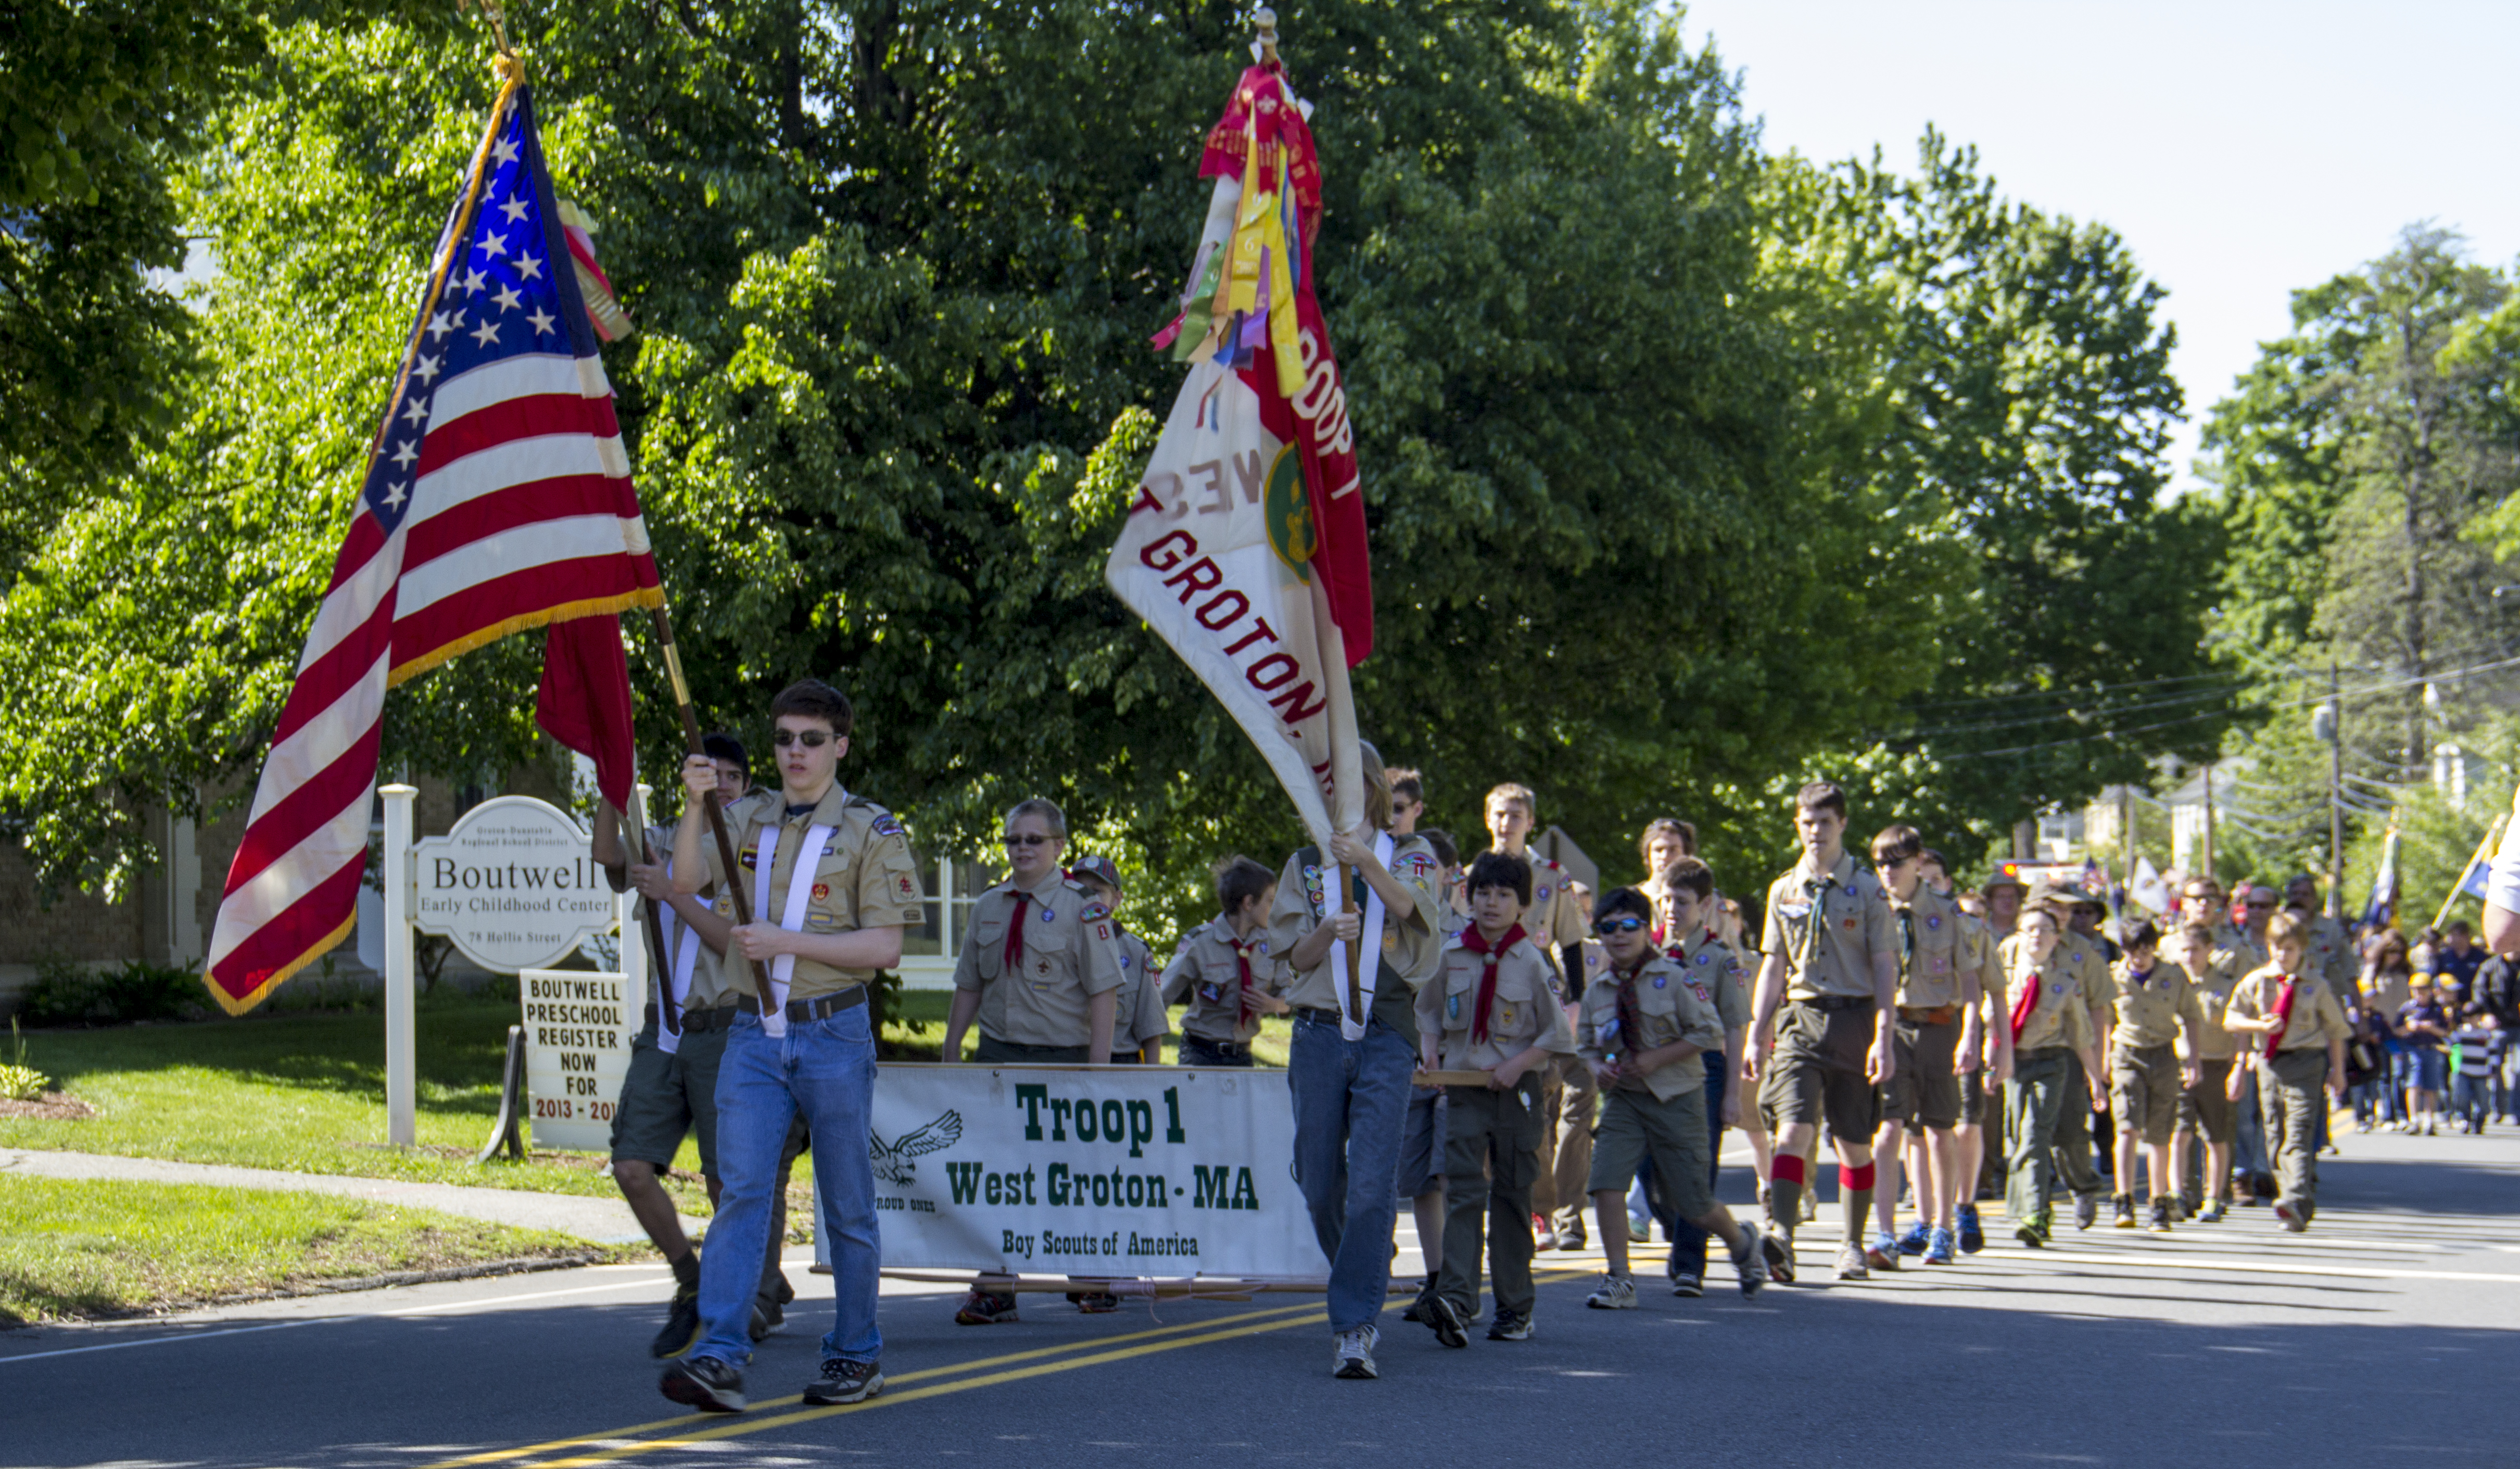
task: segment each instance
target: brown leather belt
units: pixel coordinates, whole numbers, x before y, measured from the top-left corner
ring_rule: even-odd
[[[1898,1006],[1898,1013],[1901,1020],[1915,1024],[1941,1025],[1953,1022],[1957,1013],[1957,1007],[1952,1005],[1930,1007],[1903,1006]]]
[[[844,1011],[867,1002],[868,995],[865,986],[860,984],[836,994],[804,1001],[790,1000],[785,1006],[786,1018],[792,1023],[805,1023]],[[743,1012],[755,1014],[761,1013],[757,996],[744,995],[739,997],[736,1003]]]

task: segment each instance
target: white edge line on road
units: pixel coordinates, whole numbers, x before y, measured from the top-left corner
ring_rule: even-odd
[[[120,1341],[0,1357],[0,1364],[148,1346],[201,1341],[229,1336],[312,1325],[406,1316],[467,1309],[495,1307],[529,1301],[602,1292],[652,1283],[643,1278],[619,1280],[606,1284],[400,1308],[386,1311],[331,1315],[261,1323],[161,1337]],[[635,1268],[647,1274],[665,1268]]]

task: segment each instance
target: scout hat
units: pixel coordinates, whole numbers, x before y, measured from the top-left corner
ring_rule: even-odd
[[[1068,872],[1071,877],[1079,880],[1090,878],[1108,886],[1116,892],[1125,891],[1117,866],[1110,858],[1097,855],[1080,858],[1069,866]]]
[[[2008,886],[2018,889],[2024,886],[2017,875],[1998,868],[1980,887],[1981,893],[1990,894],[1999,888]]]

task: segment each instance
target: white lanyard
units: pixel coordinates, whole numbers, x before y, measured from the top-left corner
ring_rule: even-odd
[[[831,824],[812,825],[796,855],[779,926],[793,933],[802,931],[822,850],[835,828]],[[761,1015],[764,1034],[774,1038],[785,1036],[787,998],[795,963],[795,955],[784,953],[775,958],[770,968],[771,994]],[[771,907],[772,868],[783,826],[765,824],[758,836],[754,881],[754,908],[757,915],[767,916]]]
[[[1361,948],[1364,969],[1360,985],[1360,1009],[1351,1015],[1348,1008],[1348,963],[1345,944],[1333,942],[1330,952],[1330,964],[1343,1040],[1362,1040],[1372,1009],[1379,968],[1378,959],[1387,911],[1381,896],[1369,885],[1364,914]],[[1396,844],[1389,833],[1378,833],[1373,851],[1376,861],[1387,869]],[[1321,918],[1326,920],[1344,896],[1331,891],[1331,884],[1325,883]],[[1344,869],[1332,868],[1333,875],[1342,875]]]
[[[661,948],[671,958],[672,970],[657,987],[656,999],[658,1014],[657,1047],[667,1054],[678,1052],[681,1036],[680,1019],[688,995],[699,945],[698,931],[678,920],[668,903],[654,903]],[[673,867],[669,857],[665,863],[665,875],[670,878]],[[667,1024],[669,1004],[676,1023]]]

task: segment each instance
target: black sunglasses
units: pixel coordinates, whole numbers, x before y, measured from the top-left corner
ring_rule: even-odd
[[[1020,846],[1027,847],[1041,845],[1056,839],[1048,834],[1036,833],[1009,833],[1003,839],[1006,846],[1012,847]]]
[[[1602,935],[1633,933],[1647,926],[1645,920],[1632,915],[1607,917],[1599,920],[1595,924],[1597,932]]]
[[[772,735],[774,746],[784,749],[798,743],[809,749],[819,748],[835,737],[823,732],[815,731],[797,732],[780,728]]]

